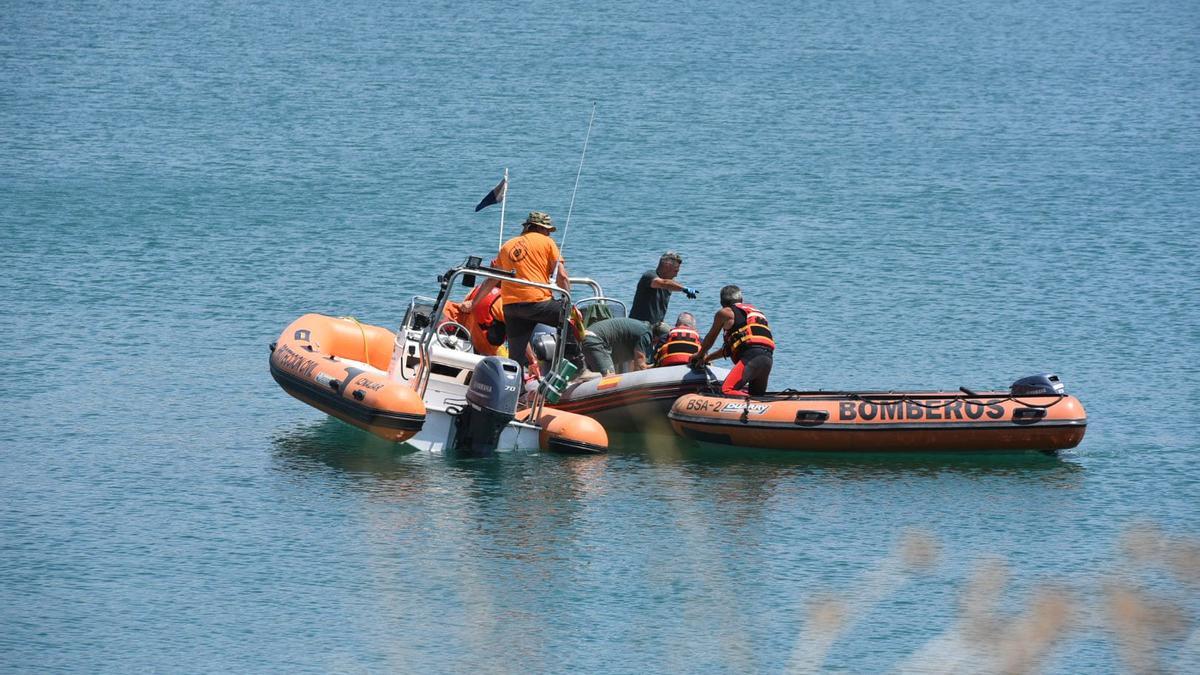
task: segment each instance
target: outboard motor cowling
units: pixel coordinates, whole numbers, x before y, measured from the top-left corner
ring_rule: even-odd
[[[557,341],[554,332],[550,327],[539,324],[532,335],[529,343],[538,362],[541,372],[547,372],[554,359],[557,348]]]
[[[455,450],[475,454],[486,454],[494,451],[498,444],[500,435],[506,426],[514,419],[517,409],[521,380],[521,368],[514,360],[490,355],[477,364],[472,373],[471,382],[466,395],[467,405],[456,420],[456,432],[453,446]]]
[[[1013,396],[1044,396],[1065,395],[1065,386],[1056,374],[1047,373],[1022,378],[1011,384],[1010,391]]]

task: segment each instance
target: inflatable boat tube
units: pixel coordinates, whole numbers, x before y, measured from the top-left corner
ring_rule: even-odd
[[[838,452],[1057,451],[1078,446],[1084,435],[1088,418],[1080,401],[1069,395],[1015,395],[1010,392],[919,392],[903,393],[881,392],[795,392],[753,397],[725,397],[720,395],[690,394],[677,399],[668,415],[677,434],[699,441],[747,447],[807,451]]]
[[[657,423],[668,435],[667,415],[676,399],[681,396],[718,386],[727,374],[724,369],[712,368],[696,371],[685,365],[661,367],[573,383],[567,388],[553,408],[590,416],[600,421],[604,428],[615,433],[626,433],[652,431]]]
[[[271,346],[270,371],[276,382],[290,395],[334,417],[390,441],[404,442],[421,430],[426,414],[424,403],[416,392],[405,384],[388,379],[387,371],[396,337],[392,332],[380,327],[361,323],[351,318],[337,318],[316,314],[305,314],[289,325]]]
[[[565,454],[602,454],[608,451],[608,438],[604,427],[596,420],[586,416],[555,409],[544,409],[535,424],[540,428],[539,445],[543,451]],[[528,421],[531,410],[526,408],[517,414],[517,420]]]

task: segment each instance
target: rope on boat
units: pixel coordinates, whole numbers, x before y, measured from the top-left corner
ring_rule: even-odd
[[[363,338],[364,354],[364,362],[370,365],[369,352],[369,347],[365,329],[359,320],[352,316],[341,316],[340,319],[353,321],[358,327]]]
[[[793,400],[805,396],[815,395],[842,396],[851,400],[874,403],[879,405],[910,404],[926,409],[943,409],[958,401],[980,405],[992,405],[1012,401],[1028,408],[1048,409],[1056,405],[1066,398],[1068,394],[1054,394],[1055,400],[1047,404],[1041,404],[1024,401],[1012,394],[986,401],[983,396],[964,396],[960,398],[957,394],[953,394],[944,402],[935,404],[922,402],[911,395],[902,393],[874,394],[862,394],[854,392],[804,392],[789,388],[778,392],[766,392],[758,399],[777,398]],[[898,396],[890,400],[882,396]]]

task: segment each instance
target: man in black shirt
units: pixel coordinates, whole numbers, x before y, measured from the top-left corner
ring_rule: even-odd
[[[686,287],[675,280],[682,261],[681,256],[672,250],[662,255],[656,269],[644,273],[638,282],[629,317],[635,319],[648,322],[653,325],[662,322],[666,315],[671,292],[682,291],[691,299],[695,299],[698,291]]]

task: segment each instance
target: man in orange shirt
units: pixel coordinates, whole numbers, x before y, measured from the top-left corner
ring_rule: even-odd
[[[556,230],[549,215],[535,210],[524,220],[522,234],[505,242],[491,266],[505,270],[512,270],[517,278],[547,284],[556,273],[556,285],[569,291],[569,278],[558,247],[548,233]],[[529,365],[526,348],[535,327],[539,323],[558,328],[564,315],[565,297],[554,298],[550,290],[500,281],[504,315],[506,323],[510,357],[527,369]],[[485,297],[497,281],[489,279],[481,287],[476,297]]]

